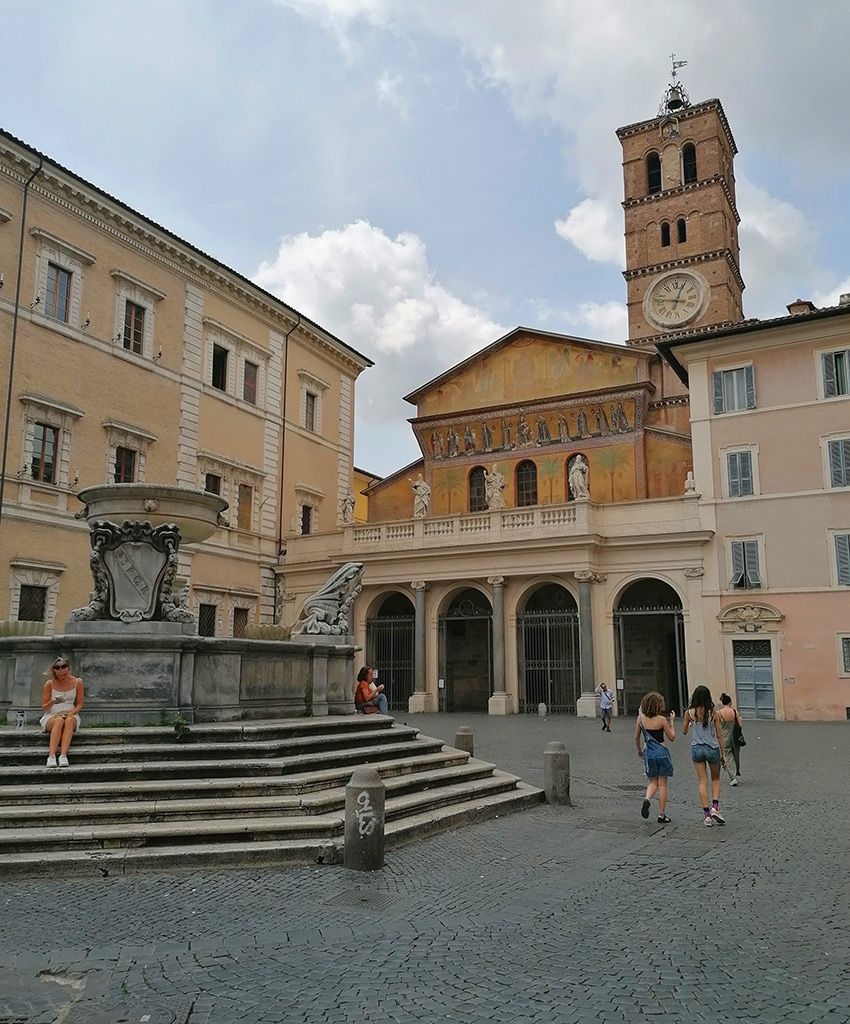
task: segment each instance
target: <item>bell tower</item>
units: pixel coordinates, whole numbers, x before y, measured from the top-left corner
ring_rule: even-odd
[[[673,76],[656,118],[620,128],[617,132],[623,151],[627,295],[630,345],[646,345],[667,333],[742,321],[743,283],[739,267],[738,214],[736,206],[733,164],[737,148],[719,99],[711,99],[692,105],[676,73],[684,63],[673,60]]]

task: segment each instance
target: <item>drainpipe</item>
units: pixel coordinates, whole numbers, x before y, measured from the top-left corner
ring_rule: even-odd
[[[17,332],[19,309],[26,216],[29,190],[34,179],[42,169],[44,157],[40,155],[38,165],[24,185],[20,232],[15,298],[12,327],[6,405],[4,421],[2,460],[0,467],[0,523],[2,520],[8,449],[8,441],[10,425]]]
[[[288,385],[288,367],[289,339],[291,335],[301,322],[301,314],[297,312],[297,320],[285,335],[284,342],[282,377],[282,405],[281,416],[282,420],[281,435],[279,478],[278,513],[277,560],[284,550],[283,541],[283,517],[285,452],[286,446],[286,416]],[[274,607],[274,625],[279,623],[279,603],[276,592]]]

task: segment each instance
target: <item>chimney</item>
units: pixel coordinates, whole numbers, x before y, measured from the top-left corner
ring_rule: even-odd
[[[842,293],[839,298],[839,306],[850,306],[850,292]]]
[[[811,301],[807,300],[797,299],[786,306],[788,313],[793,316],[802,315],[815,312],[817,308]]]

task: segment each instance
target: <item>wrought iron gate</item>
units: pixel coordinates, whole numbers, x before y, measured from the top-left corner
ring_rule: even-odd
[[[415,620],[413,616],[383,616],[366,621],[366,655],[368,664],[378,670],[378,682],[384,685],[390,710],[407,711],[409,699],[414,689],[414,626]]]
[[[519,713],[536,713],[540,702],[545,703],[550,713],[575,713],[577,700],[580,692],[580,667],[578,621],[578,613],[553,610],[528,612],[517,617],[520,685]]]
[[[638,665],[632,664],[627,656],[628,639],[627,634],[628,630],[637,631],[641,622],[654,617],[673,616],[672,630],[673,634],[672,671],[674,692],[668,695],[668,711],[671,704],[680,714],[688,704],[688,690],[683,616],[681,608],[659,605],[617,610],[614,615],[617,677],[624,680],[624,689],[618,693],[621,714],[636,714],[643,693],[660,687],[657,675],[657,666],[648,662]]]

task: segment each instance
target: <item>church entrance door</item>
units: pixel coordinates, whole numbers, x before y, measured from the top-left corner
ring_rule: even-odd
[[[384,685],[390,711],[407,711],[414,686],[414,638],[415,616],[413,603],[405,594],[389,594],[382,603],[375,617],[366,620],[366,663],[378,670],[377,682]]]
[[[439,620],[440,679],[444,682],[439,691],[439,709],[445,711],[487,711],[493,685],[492,634],[492,608],[487,598],[477,590],[469,588],[457,594]]]
[[[548,584],[538,588],[529,597],[521,614],[517,616],[517,632],[520,680],[519,712],[536,714],[540,703],[545,703],[549,713],[575,713],[580,686],[578,611],[575,600],[567,589],[557,584]]]

